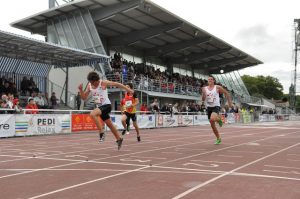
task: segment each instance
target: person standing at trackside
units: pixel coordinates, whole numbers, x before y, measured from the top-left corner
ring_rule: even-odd
[[[81,102],[81,96],[79,91],[78,94],[76,96],[76,102],[77,110],[80,110]]]
[[[131,119],[135,128],[137,135],[137,141],[140,142],[141,140],[139,132],[139,128],[137,123],[136,108],[136,107],[139,103],[139,99],[137,98],[137,94],[134,92],[129,92],[125,93],[124,103],[125,109],[125,114],[122,115],[122,124],[124,128],[124,129],[122,133],[123,136],[126,132],[126,130],[128,131],[126,124],[129,124],[129,120]],[[126,86],[131,89],[133,89],[133,85],[132,83],[128,83]]]
[[[100,122],[98,117],[100,116],[104,123],[108,126],[115,137],[116,138],[116,142],[118,146],[118,151],[121,148],[123,140],[118,133],[110,118],[111,106],[111,102],[108,97],[107,86],[113,86],[118,87],[127,91],[128,92],[133,93],[134,91],[124,85],[117,82],[110,81],[106,80],[100,80],[100,79],[99,75],[95,72],[90,72],[87,77],[87,79],[89,83],[85,91],[83,91],[83,84],[80,84],[78,88],[80,92],[80,95],[83,100],[86,100],[90,92],[92,96],[95,106],[95,108],[90,114],[96,125],[99,131],[100,142],[104,140],[104,138],[105,134],[104,134],[102,125]]]
[[[223,123],[221,118],[219,114],[220,110],[220,101],[219,94],[222,93],[224,94],[228,101],[229,108],[230,107],[232,107],[232,101],[230,96],[226,90],[221,86],[217,85],[215,85],[215,79],[213,76],[209,76],[208,79],[208,86],[203,87],[202,90],[202,101],[205,101],[205,103],[207,111],[208,118],[210,122],[213,131],[217,139],[215,143],[217,145],[221,143],[221,138],[216,126],[215,122],[219,122],[220,127],[222,127]]]

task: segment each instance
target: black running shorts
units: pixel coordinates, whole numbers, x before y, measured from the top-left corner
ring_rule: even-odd
[[[125,112],[126,116],[127,116],[127,120],[131,120],[130,119],[134,122],[137,120],[136,113],[131,113]]]
[[[208,119],[210,119],[211,115],[213,112],[219,114],[220,110],[220,107],[218,106],[214,107],[207,107],[207,111]]]
[[[106,119],[110,119],[110,115],[109,115],[111,111],[111,104],[108,104],[100,106],[97,105],[95,106],[101,110],[101,114],[100,116],[103,121],[108,120]]]

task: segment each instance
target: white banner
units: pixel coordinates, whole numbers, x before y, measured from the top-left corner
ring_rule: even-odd
[[[206,115],[194,115],[194,125],[204,125],[209,124],[208,116]]]
[[[194,117],[193,115],[178,115],[178,126],[189,126],[193,125],[193,121]]]
[[[53,134],[66,133],[71,133],[70,122],[70,115],[68,114],[61,115],[51,114],[30,114],[25,115],[16,115],[16,136],[37,135]]]
[[[123,125],[122,124],[121,119],[122,115],[111,115],[111,119],[115,127],[120,130],[120,129],[124,129]],[[106,125],[106,129],[109,130],[109,129]]]
[[[228,124],[231,124],[236,122],[236,118],[234,113],[228,113],[227,116],[227,120]]]
[[[15,116],[11,114],[1,114],[0,117],[0,137],[13,137],[15,134]]]
[[[138,115],[137,118],[137,120],[139,128],[155,128],[155,115]],[[133,127],[131,123],[131,129],[135,128]]]
[[[178,126],[178,115],[171,115],[173,116],[169,115],[159,115],[160,118],[158,119],[160,123],[161,122],[160,120],[162,119],[162,125],[159,126],[162,127],[174,127]],[[162,116],[162,118],[160,117]]]

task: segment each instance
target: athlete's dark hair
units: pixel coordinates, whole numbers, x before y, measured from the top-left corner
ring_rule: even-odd
[[[133,84],[131,83],[127,83],[127,85],[131,88],[129,89],[133,89]]]
[[[87,80],[90,81],[98,81],[100,78],[98,74],[97,73],[93,71],[94,72],[90,72],[87,77]]]

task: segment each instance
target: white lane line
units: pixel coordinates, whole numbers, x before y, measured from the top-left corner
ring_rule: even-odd
[[[245,176],[250,177],[254,177],[269,178],[278,179],[291,180],[300,181],[300,178],[296,178],[284,177],[279,176],[265,175],[258,174],[244,173],[234,172],[231,174],[229,175]]]
[[[112,178],[114,177],[123,175],[138,171],[147,168],[151,167],[150,166],[146,166],[144,167],[143,167],[136,169],[119,173],[112,175],[107,176],[102,178],[100,178],[93,180],[82,183],[67,187],[50,192],[36,196],[29,198],[30,199],[35,199],[50,195],[56,193],[67,190],[78,187],[89,184],[96,182],[103,181],[107,179]]]
[[[129,157],[138,158],[143,158],[154,159],[163,160],[168,158],[156,157],[148,157],[142,156],[144,157],[136,156],[131,156]]]
[[[172,198],[173,199],[178,199],[183,197],[194,191],[215,181],[236,171],[253,164],[270,157],[294,147],[299,145],[300,143],[298,143],[291,146],[285,148],[273,153],[263,157],[251,162],[241,166],[237,168],[225,173],[218,176],[209,180],[194,187]]]
[[[41,156],[44,157],[59,155],[62,155],[78,153],[85,152],[98,151],[99,149],[86,149],[88,150],[75,151],[63,153],[56,154],[52,154]],[[162,141],[158,138],[165,137],[169,137],[171,136],[173,139],[169,139],[172,140],[177,140],[186,139],[186,137],[183,138],[173,138],[174,136],[175,135],[166,135],[162,136],[159,136],[155,138],[160,140],[158,141],[154,141],[144,142],[140,144],[150,144],[160,142]],[[58,148],[56,147],[45,147],[42,149],[33,149],[36,150],[36,151],[49,149],[54,148]],[[114,147],[107,147],[101,149],[102,150],[116,148]],[[18,159],[10,160],[9,162],[11,161],[15,161],[24,160],[24,158],[20,158],[22,159]],[[243,137],[243,135],[239,135],[237,136],[233,136],[227,138]],[[203,143],[212,140],[205,140],[207,141],[203,141],[195,143],[195,144],[199,143]],[[199,135],[190,137],[188,138],[196,138],[202,135]],[[266,131],[262,132],[256,134],[269,133],[269,131]],[[134,147],[137,145],[131,144],[131,145],[129,144],[125,146],[129,146]],[[240,133],[242,131],[240,130],[238,131],[230,131],[232,132],[236,132]],[[142,153],[151,151],[153,150],[145,150],[147,151],[142,151]],[[83,144],[86,145],[94,145],[90,143],[86,143],[88,144]],[[188,144],[184,144],[182,145],[176,145],[179,146],[185,146]],[[77,146],[78,144],[74,145],[66,145],[69,146]],[[158,147],[153,147],[157,149],[160,150],[160,148]],[[87,138],[87,140],[95,140],[93,139]],[[165,147],[167,148],[161,148],[163,149],[167,149],[171,147]],[[0,163],[5,162],[7,162],[8,161],[0,161]],[[58,142],[56,141],[61,139],[55,139],[56,140],[55,144],[56,143]],[[31,159],[31,157],[30,157],[26,159]],[[148,146],[143,146],[146,147],[150,147]],[[137,154],[135,153],[130,153],[133,154]],[[116,156],[114,157],[118,157],[120,156]],[[24,146],[23,145],[20,145],[20,146]],[[25,146],[27,146],[28,145],[24,145]],[[86,139],[81,139],[84,140]],[[99,144],[94,144],[97,145]],[[62,146],[65,147],[67,146]],[[17,150],[19,149],[14,149]],[[18,143],[17,141],[16,143]],[[68,143],[67,141],[66,143]],[[31,144],[30,146],[32,146]],[[22,151],[24,151],[23,149]],[[125,155],[127,155],[126,153]]]
[[[198,160],[190,160],[193,162],[202,162],[213,163],[226,164],[236,164],[233,162],[226,162],[216,161],[212,161]]]
[[[288,159],[286,160],[291,161],[297,162],[300,161],[300,160]]]
[[[291,169],[295,169],[300,170],[300,168],[298,167],[291,167],[276,165],[265,165],[263,166],[274,168],[278,168]]]
[[[269,170],[262,170],[266,172],[280,173],[289,174],[293,174],[300,175],[300,172],[296,171],[283,171]]]
[[[228,155],[224,155],[220,154],[222,155],[218,155],[216,156],[224,157],[237,158],[243,158],[245,156],[238,156]]]
[[[252,153],[257,154],[261,154],[264,152],[260,152],[246,151],[240,151],[232,150],[228,150],[228,152],[241,153]]]
[[[206,167],[215,168],[220,166],[217,164],[212,164],[206,165],[194,163],[187,163],[183,164],[183,166],[187,166],[191,165],[201,167]]]
[[[163,154],[182,154],[184,153],[176,152],[160,152]]]

